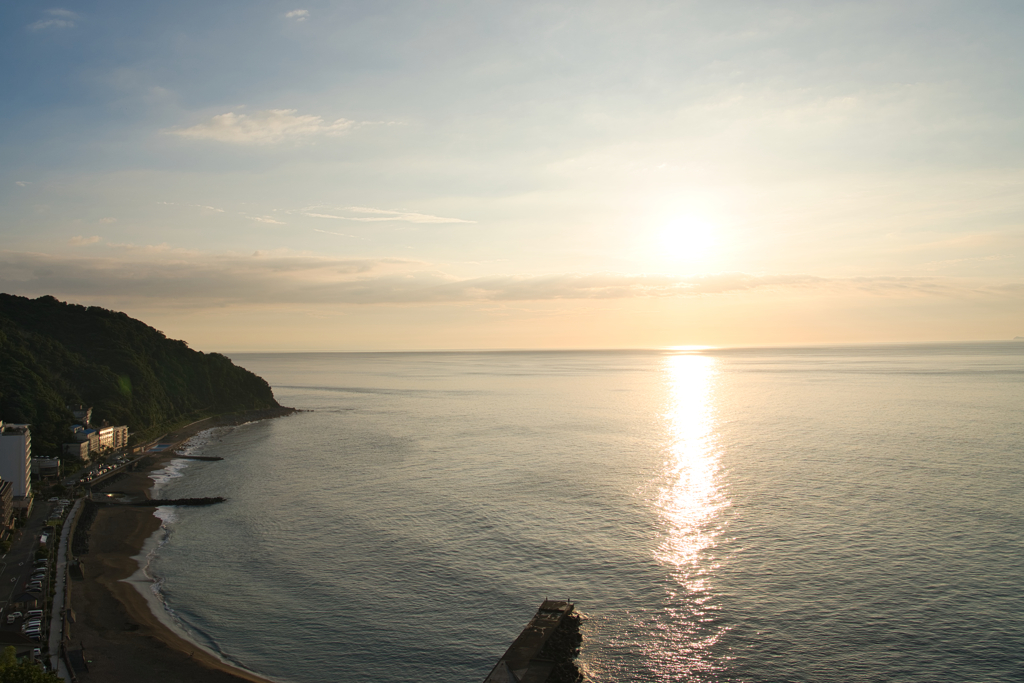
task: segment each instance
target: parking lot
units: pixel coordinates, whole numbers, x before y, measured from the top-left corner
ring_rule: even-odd
[[[53,560],[50,552],[59,541],[54,528],[46,524],[47,520],[63,518],[71,501],[52,500],[42,501],[37,500],[25,525],[14,533],[11,549],[0,561],[0,637],[6,644],[15,645],[19,654],[27,652],[39,657],[46,654],[46,637],[49,624],[49,589],[53,579]],[[38,557],[41,549],[46,557]]]

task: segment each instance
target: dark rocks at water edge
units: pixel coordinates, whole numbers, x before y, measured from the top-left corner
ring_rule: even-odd
[[[87,499],[77,521],[72,538],[72,555],[77,556],[89,553],[89,533],[95,518],[100,505]]]
[[[582,640],[579,630],[581,619],[574,611],[574,604],[567,601],[545,600],[527,626],[511,645],[485,680],[485,683],[580,683],[585,679],[575,662],[579,654]]]
[[[177,499],[152,499],[142,502],[129,503],[129,505],[140,507],[180,506],[200,506],[216,504],[227,501],[224,497],[215,497],[185,498]]]
[[[95,501],[90,501],[86,503],[94,506],[117,507],[150,507],[173,506],[205,506],[225,502],[226,498],[220,496],[172,499],[133,499],[125,497],[121,494],[108,494],[114,496],[107,500]]]
[[[559,626],[548,640],[540,654],[540,658],[555,662],[554,670],[549,674],[546,683],[579,683],[585,679],[575,661],[579,655],[583,637],[580,633],[581,618],[578,614],[572,613],[565,616]]]

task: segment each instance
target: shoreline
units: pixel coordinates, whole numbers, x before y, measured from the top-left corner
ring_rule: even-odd
[[[77,615],[70,631],[70,650],[81,650],[90,670],[75,672],[80,681],[131,682],[143,679],[188,683],[275,683],[270,679],[226,661],[216,653],[191,639],[167,614],[164,604],[153,591],[154,580],[146,573],[149,555],[158,547],[163,524],[153,508],[128,506],[104,506],[99,508],[89,530],[89,551],[80,557],[85,579],[73,579],[71,607]],[[173,444],[170,448],[149,457],[123,479],[110,485],[111,489],[131,495],[149,498],[156,483],[149,475],[180,456],[175,452],[189,439],[204,431],[290,414],[292,410],[284,409],[272,415],[259,415],[254,412],[207,419],[191,424],[165,436],[160,442]]]

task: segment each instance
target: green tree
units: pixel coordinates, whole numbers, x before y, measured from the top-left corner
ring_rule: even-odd
[[[37,664],[27,659],[17,660],[14,646],[8,646],[0,656],[0,683],[62,683],[62,679],[55,673],[45,671]]]
[[[33,453],[54,456],[71,437],[68,428],[73,418],[65,406],[79,403],[94,407],[93,423],[127,424],[136,438],[155,437],[177,424],[224,413],[279,407],[267,382],[218,353],[202,353],[125,314],[100,308],[63,303],[49,296],[32,299],[0,293],[0,421],[31,424]]]

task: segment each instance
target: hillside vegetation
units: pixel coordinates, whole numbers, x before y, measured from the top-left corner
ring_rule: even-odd
[[[68,436],[67,427],[73,420],[65,406],[78,403],[93,407],[93,423],[126,424],[138,438],[155,437],[172,427],[194,419],[226,413],[279,407],[266,380],[232,363],[225,355],[193,351],[182,341],[169,339],[161,332],[120,312],[59,302],[49,295],[34,300],[0,293],[0,421],[31,423],[34,455],[55,455]]]

